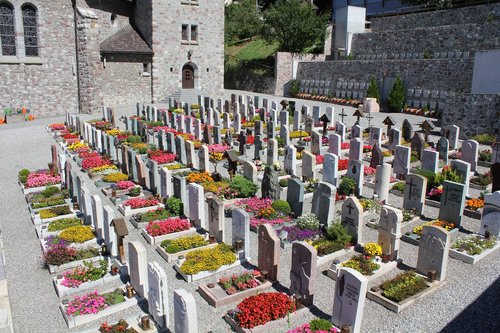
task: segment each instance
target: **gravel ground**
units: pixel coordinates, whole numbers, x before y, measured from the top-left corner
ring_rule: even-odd
[[[15,332],[69,332],[58,307],[59,301],[53,288],[50,274],[40,264],[41,249],[30,219],[26,203],[17,182],[17,172],[23,168],[35,169],[45,167],[50,160],[50,145],[54,143],[43,126],[62,118],[36,120],[30,123],[0,126],[0,143],[3,148],[0,169],[0,180],[2,184],[0,212],[0,228],[5,250],[6,272]],[[500,331],[499,312],[499,298],[500,252],[498,251],[473,266],[450,258],[446,284],[401,313],[396,314],[369,300],[366,300],[361,332],[456,332],[460,330],[479,332]],[[196,301],[200,332],[231,332],[230,328],[221,318],[234,304],[216,309],[208,305],[195,290],[199,284],[217,281],[218,277],[228,275],[242,268],[235,269],[189,284],[176,274],[171,264],[165,262],[132,225],[128,223],[130,234],[125,241],[140,240],[147,248],[148,261],[157,261],[166,271],[169,283],[169,299],[171,306],[170,320],[173,324],[173,290],[182,288],[192,293]],[[328,318],[331,314],[333,302],[334,281],[320,273],[328,269],[329,263],[318,268],[315,301],[315,307],[300,316],[290,316],[290,325],[284,325],[271,332],[284,332],[318,316]],[[289,271],[292,249],[282,250],[279,274],[280,284],[277,288],[290,286]],[[401,241],[400,255],[405,266],[415,267],[418,247]],[[107,318],[111,321],[141,314],[138,307]],[[479,228],[479,221],[464,217],[464,228],[476,232]],[[376,241],[377,231],[364,226],[364,241]],[[420,120],[418,116],[392,115],[399,124],[406,118],[416,125]],[[250,263],[257,263],[257,246],[250,246]],[[117,108],[117,115],[134,113],[135,107]],[[437,217],[438,209],[427,206],[425,216]],[[391,205],[401,206],[402,198],[391,195],[389,201]],[[226,240],[231,238],[231,220],[226,218]],[[372,124],[380,124],[386,115],[376,113]],[[251,231],[251,243],[257,245],[257,235]],[[349,126],[354,123],[355,118],[351,117],[345,119]],[[415,224],[403,226],[403,233],[411,229]],[[88,181],[89,188],[98,193],[93,183]],[[365,195],[369,196],[373,191],[365,186]],[[306,202],[305,212],[310,211],[310,202]],[[398,272],[394,271],[382,278],[384,280]],[[453,238],[464,236],[464,233],[455,233]],[[102,195],[103,204],[111,204]],[[471,190],[471,195],[478,195],[479,191]],[[347,113],[352,114],[352,108],[345,108]]]

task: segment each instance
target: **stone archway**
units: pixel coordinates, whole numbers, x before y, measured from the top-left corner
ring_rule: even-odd
[[[182,89],[194,89],[195,85],[195,70],[191,64],[185,64],[182,69]]]

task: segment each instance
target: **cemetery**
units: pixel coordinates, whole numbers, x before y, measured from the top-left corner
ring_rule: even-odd
[[[498,93],[478,93],[475,65],[488,63],[497,52],[499,4],[480,4],[477,8],[492,13],[473,15],[472,5],[439,16],[433,11],[368,17],[364,7],[348,6],[343,14],[363,17],[359,22],[343,22],[337,7],[337,27],[329,26],[332,41],[316,56],[288,50],[274,54],[275,89],[223,89],[223,3],[184,0],[171,7],[152,1],[148,10],[133,0],[109,3],[75,0],[73,14],[61,8],[63,15],[75,15],[76,64],[62,56],[61,62],[72,68],[78,88],[68,81],[46,88],[46,95],[64,95],[72,102],[45,102],[38,91],[33,98],[49,117],[33,117],[26,108],[7,113],[0,129],[2,151],[0,204],[0,332],[248,333],[487,332],[499,327],[500,261],[500,149]],[[199,25],[182,23],[181,47],[171,47],[167,23],[157,21],[156,14],[174,10],[180,18],[188,11],[199,18]],[[0,22],[19,4],[0,1]],[[268,5],[261,7],[263,22],[275,7]],[[116,6],[120,8],[109,23],[102,18]],[[24,89],[7,79],[8,93]],[[481,87],[495,84],[495,68]],[[139,79],[127,77],[142,64]],[[2,52],[9,47],[0,28]],[[37,57],[19,64],[41,65]],[[459,25],[452,20],[464,20],[465,28],[452,32]],[[250,77],[230,84],[246,86]],[[245,46],[256,41],[256,36],[247,36]],[[392,110],[393,99],[400,98],[398,109]],[[0,63],[17,61],[0,55]],[[88,60],[99,53],[100,63]],[[31,47],[23,41],[20,49]]]

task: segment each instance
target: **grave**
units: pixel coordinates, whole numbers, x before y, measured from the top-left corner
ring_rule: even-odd
[[[309,306],[313,304],[316,275],[316,269],[317,253],[315,248],[306,242],[301,241],[292,243],[292,260],[290,274],[291,285],[290,286],[290,293],[295,295],[301,299],[301,303],[306,306]]]

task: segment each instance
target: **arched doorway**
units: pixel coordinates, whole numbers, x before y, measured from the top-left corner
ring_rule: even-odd
[[[183,66],[182,71],[182,89],[194,89],[194,70],[192,66],[188,64],[187,64]]]

